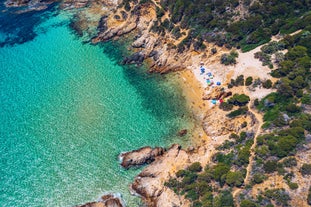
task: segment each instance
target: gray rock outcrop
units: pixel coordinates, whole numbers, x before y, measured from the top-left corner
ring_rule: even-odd
[[[163,155],[163,154],[165,151],[165,149],[161,147],[152,148],[150,147],[144,147],[137,150],[132,151],[120,154],[119,158],[121,159],[121,166],[127,169],[134,166],[138,166],[146,164],[148,164],[154,161],[157,156]]]

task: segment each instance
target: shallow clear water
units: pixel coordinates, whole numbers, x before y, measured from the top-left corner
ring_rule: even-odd
[[[0,99],[0,206],[71,206],[94,200],[105,192],[120,192],[129,206],[138,206],[139,199],[129,195],[128,186],[139,170],[125,170],[119,167],[117,156],[120,152],[131,150],[147,145],[156,146],[167,146],[174,142],[182,142],[176,135],[178,130],[189,127],[190,122],[186,119],[184,101],[177,87],[160,76],[146,74],[142,68],[118,66],[117,62],[120,58],[120,52],[115,45],[108,43],[101,47],[82,43],[68,28],[68,17],[64,15],[55,15],[50,9],[50,13],[36,13],[28,14],[27,18],[3,12],[0,24]],[[15,23],[11,29],[6,26],[11,21]],[[16,42],[22,35],[23,41]],[[28,38],[26,34],[31,34]]]

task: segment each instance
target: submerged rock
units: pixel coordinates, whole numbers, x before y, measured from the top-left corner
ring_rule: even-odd
[[[123,59],[122,64],[141,64],[144,60],[145,58],[143,54],[139,52],[135,53],[132,55],[128,57],[126,57]]]
[[[154,161],[157,156],[163,155],[163,154],[165,151],[165,149],[161,147],[152,148],[148,146],[149,147],[144,147],[137,150],[132,151],[120,154],[121,164],[121,166],[127,169],[134,166],[139,166],[144,164],[148,164]]]
[[[188,132],[188,130],[187,129],[183,129],[179,131],[178,134],[178,135],[182,137],[186,135]]]
[[[18,13],[23,13],[33,11],[38,11],[47,9],[49,4],[51,4],[55,2],[57,2],[57,0],[8,0],[4,3],[6,7],[28,7],[22,10],[18,11],[16,12]]]

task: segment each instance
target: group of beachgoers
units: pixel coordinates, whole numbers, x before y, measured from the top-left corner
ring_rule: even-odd
[[[214,77],[212,73],[210,72],[206,72],[206,70],[201,64],[200,69],[200,75],[203,75],[205,80],[206,80],[207,85],[213,87],[215,87],[215,83],[213,79],[214,79]],[[211,101],[212,104],[217,104],[217,102],[221,103],[224,101],[221,99],[219,100],[213,99]],[[220,81],[216,81],[216,86],[220,86],[221,84],[221,82]]]

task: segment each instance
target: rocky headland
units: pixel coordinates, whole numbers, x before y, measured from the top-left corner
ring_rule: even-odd
[[[102,196],[101,197],[98,201],[94,202],[91,202],[81,205],[75,207],[125,207],[125,205],[123,201],[120,196],[121,195],[115,194],[106,194]]]
[[[136,166],[140,166],[145,164],[149,164],[155,160],[156,158],[157,157],[163,155],[165,151],[165,149],[161,147],[152,148],[150,147],[145,147],[129,152],[121,153],[119,157],[119,158],[121,162],[121,166],[127,169],[128,168]]]

